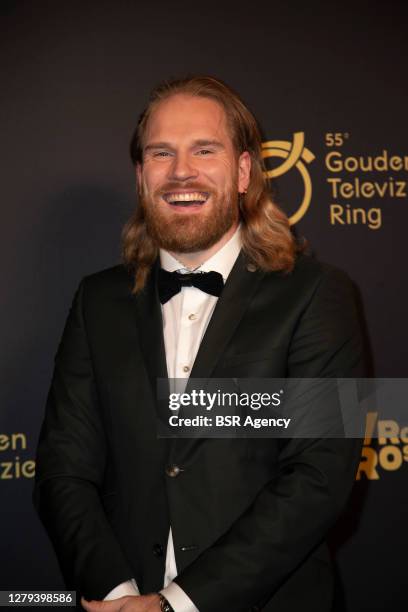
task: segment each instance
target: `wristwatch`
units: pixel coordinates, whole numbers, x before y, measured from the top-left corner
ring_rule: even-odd
[[[174,610],[170,604],[164,596],[160,593],[159,592],[160,604],[160,608],[161,612],[174,612]]]

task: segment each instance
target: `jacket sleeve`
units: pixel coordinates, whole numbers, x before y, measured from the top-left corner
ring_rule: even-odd
[[[200,612],[245,611],[268,600],[285,580],[323,540],[343,508],[353,485],[362,445],[361,439],[289,439],[281,442],[278,475],[262,489],[250,507],[231,525],[230,529],[178,576],[175,580],[194,602]],[[294,378],[345,377],[363,375],[362,346],[351,283],[345,275],[332,269],[324,274],[297,325],[290,346],[288,361],[288,376]]]
[[[106,437],[100,415],[91,359],[82,310],[85,281],[80,284],[74,299],[55,360],[55,368],[38,445],[36,464],[36,477],[33,500],[35,506],[53,544],[67,587],[78,591],[85,596],[102,599],[114,587],[132,577],[132,573],[108,522],[102,505],[101,492],[107,461]]]

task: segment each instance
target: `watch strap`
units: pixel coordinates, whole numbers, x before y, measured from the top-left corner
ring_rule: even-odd
[[[161,612],[174,612],[174,610],[166,598],[160,593],[159,592],[160,604],[160,608]]]

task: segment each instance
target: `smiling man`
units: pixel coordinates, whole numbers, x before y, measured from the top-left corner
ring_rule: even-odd
[[[202,263],[229,241],[237,229],[239,221],[238,194],[244,192],[248,186],[250,170],[250,154],[245,150],[237,157],[229,132],[223,108],[213,100],[200,97],[194,98],[185,94],[178,94],[162,102],[154,114],[154,121],[148,122],[143,149],[143,157],[137,165],[138,180],[149,234],[162,248],[174,253],[189,253],[186,263]]]
[[[140,202],[123,235],[123,264],[85,278],[77,291],[59,348],[38,449],[35,503],[54,545],[67,586],[80,592],[86,611],[189,612],[331,610],[332,577],[325,535],[342,510],[352,486],[361,442],[342,439],[159,439],[155,428],[161,405],[156,398],[157,378],[284,378],[347,377],[361,371],[361,343],[350,281],[343,274],[302,254],[291,234],[287,218],[272,201],[264,178],[260,134],[253,115],[229,86],[211,77],[193,77],[159,85],[139,122],[131,146]]]

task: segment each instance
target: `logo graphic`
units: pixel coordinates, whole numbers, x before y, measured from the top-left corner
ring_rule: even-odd
[[[278,157],[284,159],[283,163],[276,168],[265,171],[264,175],[268,178],[276,178],[286,173],[294,167],[298,170],[302,178],[304,186],[304,195],[301,203],[297,210],[289,219],[291,225],[297,223],[306,213],[310,204],[312,195],[312,185],[310,176],[305,163],[310,164],[315,158],[312,152],[304,146],[304,132],[298,132],[293,134],[293,142],[283,141],[269,141],[262,143],[262,158]]]

